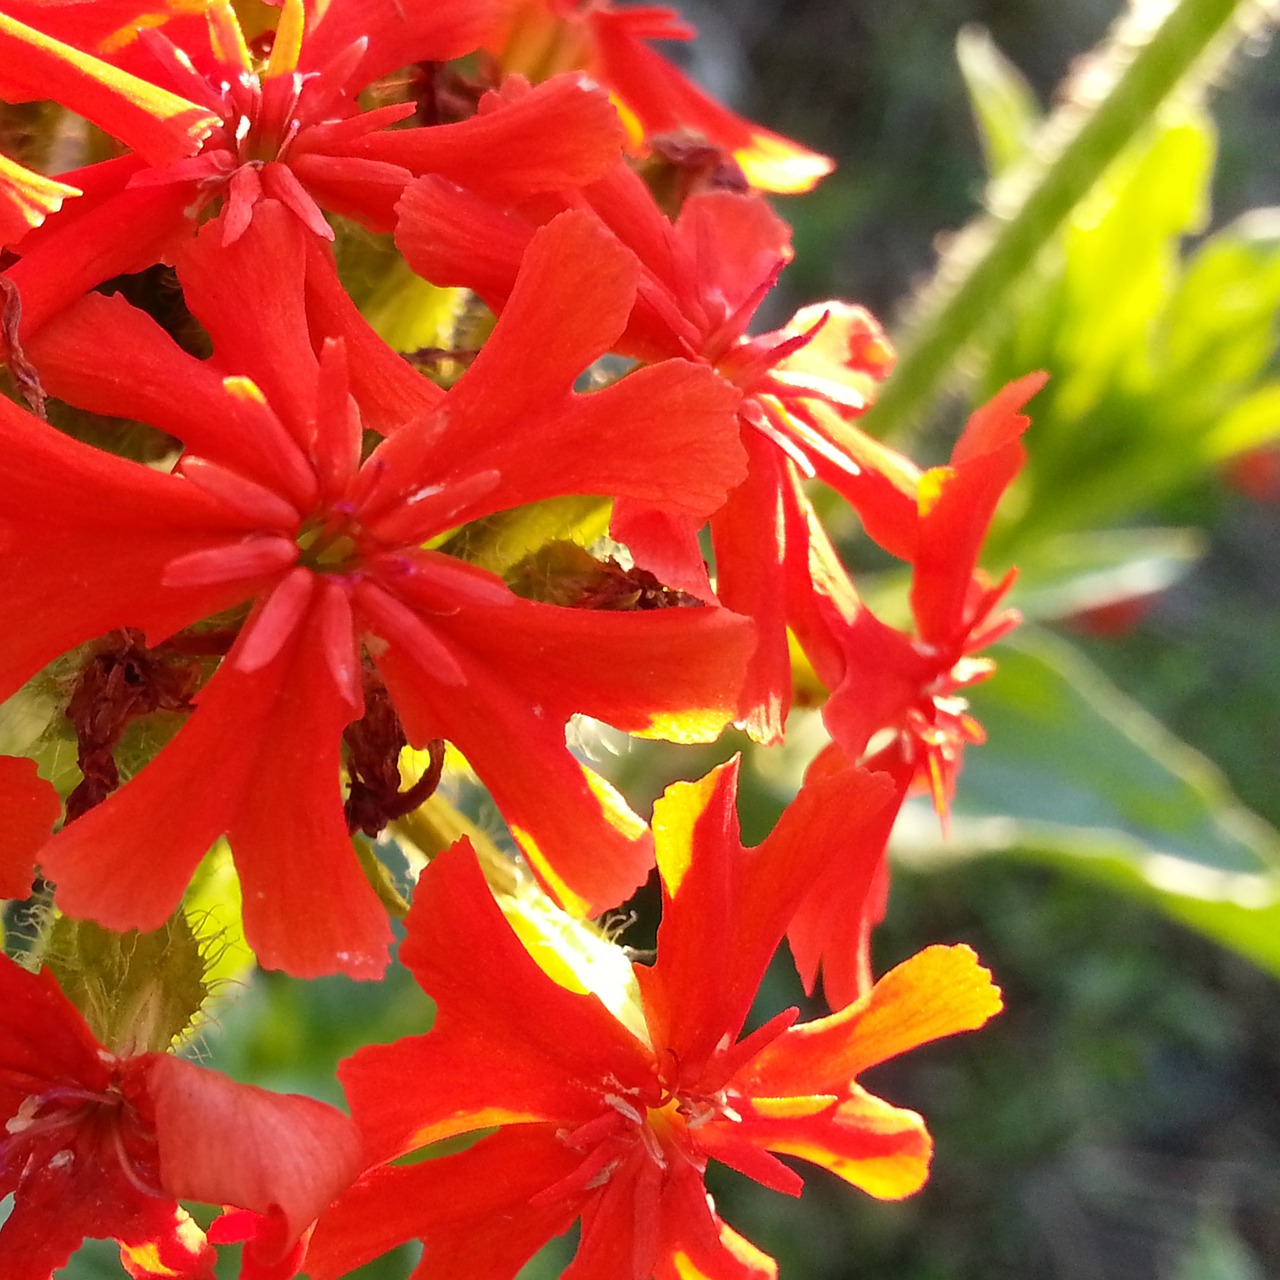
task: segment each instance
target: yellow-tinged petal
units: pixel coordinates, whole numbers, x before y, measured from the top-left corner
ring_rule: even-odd
[[[854,1073],[935,1039],[980,1027],[1003,1008],[1000,990],[969,946],[930,946],[885,974],[859,1003],[862,1007],[852,1020],[861,1062]]]
[[[796,194],[809,191],[824,177],[835,169],[835,162],[830,158],[803,148],[775,135],[757,133],[752,135],[751,146],[734,150],[734,157],[752,187],[781,194]]]
[[[281,11],[265,75],[268,78],[289,74],[296,70],[304,32],[305,14],[303,0],[284,0]]]
[[[1000,993],[970,947],[958,945],[928,947],[884,975],[866,995],[831,1016],[791,1028],[765,1049],[749,1067],[750,1091],[773,1096],[812,1094],[826,1090],[842,1093],[863,1070],[946,1035],[977,1029],[1002,1008]]]
[[[534,835],[528,829],[508,818],[508,824],[515,839],[526,859],[553,897],[571,914],[585,916],[595,914],[602,908],[573,889],[565,878],[558,873],[554,865],[557,859],[543,850]],[[648,834],[647,825],[631,810],[622,797],[606,780],[587,767],[579,766],[587,789],[597,804],[604,822],[627,841],[634,844],[643,840]],[[606,905],[614,905],[622,895]]]
[[[754,1112],[762,1117],[770,1119],[791,1119],[812,1116],[832,1108],[839,1100],[836,1096],[828,1094],[818,1094],[807,1096],[797,1096],[776,1098],[752,1097],[750,1106]]]
[[[207,11],[210,32],[215,58],[225,67],[238,73],[249,74],[252,70],[252,61],[237,14],[230,0],[213,0]]]
[[[544,973],[560,986],[580,994],[595,994],[607,1009],[641,1041],[648,1043],[648,1031],[641,1006],[640,992],[627,954],[589,922],[570,916],[536,885],[525,881],[512,893],[495,892],[495,896],[508,922]]]
[[[669,897],[675,897],[689,868],[694,846],[694,831],[709,806],[719,782],[719,776],[727,766],[721,766],[696,781],[673,783],[655,804],[653,820],[658,862],[663,882]]]
[[[636,731],[634,736],[688,745],[714,742],[731,719],[732,712],[721,708],[695,708],[672,712],[655,714],[644,728]]]
[[[926,517],[933,509],[941,497],[948,483],[956,474],[951,466],[939,466],[927,470],[920,478],[917,494],[917,506],[920,517]]]
[[[116,67],[0,12],[0,86],[10,102],[54,97],[142,155],[152,165],[165,165],[194,154],[220,119],[205,108]]]
[[[750,1277],[759,1280],[776,1280],[777,1266],[776,1261],[724,1223],[720,1223],[719,1243],[735,1267],[733,1274],[741,1280],[746,1280]],[[723,1280],[727,1273],[717,1259],[708,1256],[703,1267],[682,1249],[677,1249],[671,1256],[670,1263],[680,1280]]]
[[[919,1190],[927,1180],[933,1144],[922,1118],[917,1113],[896,1107],[856,1087],[853,1093],[834,1113],[807,1127],[801,1118],[764,1139],[769,1151],[794,1156],[824,1168],[878,1199],[901,1199]]]
[[[248,377],[241,375],[232,375],[223,379],[222,384],[227,394],[238,400],[242,400],[262,405],[266,405],[266,399],[259,387]]]
[[[450,1138],[497,1128],[506,1125],[540,1122],[546,1120],[543,1116],[517,1110],[498,1107],[462,1110],[418,1129],[405,1144],[405,1150],[419,1150]]]
[[[80,190],[28,169],[5,156],[0,154],[0,246],[15,243],[31,228],[37,226],[50,214],[59,211],[64,200],[81,194]]]

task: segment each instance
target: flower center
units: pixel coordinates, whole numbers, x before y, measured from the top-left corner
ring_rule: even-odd
[[[357,568],[361,559],[357,529],[350,513],[346,511],[335,511],[306,522],[295,539],[299,550],[298,564],[320,573],[349,573]]]
[[[74,1179],[79,1166],[117,1164],[122,1177],[133,1190],[147,1196],[160,1198],[164,1195],[158,1188],[158,1163],[155,1137],[143,1123],[137,1111],[113,1081],[101,1092],[74,1085],[57,1085],[26,1098],[4,1127],[7,1136],[0,1140],[0,1167],[20,1171],[19,1182],[46,1177]]]

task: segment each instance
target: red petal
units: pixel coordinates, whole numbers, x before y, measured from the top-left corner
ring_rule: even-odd
[[[290,1244],[351,1181],[361,1166],[361,1137],[352,1121],[336,1109],[310,1098],[273,1092],[232,1081],[223,1074],[167,1054],[152,1055],[148,1086],[154,1101],[163,1188],[174,1197],[235,1206],[283,1217]]]
[[[661,1169],[641,1143],[635,1142],[618,1168],[613,1169],[602,1187],[583,1205],[579,1246],[571,1265],[563,1271],[561,1280],[638,1280],[650,1278],[658,1258],[665,1254],[667,1201],[683,1193],[690,1194],[704,1207],[707,1197],[700,1173],[692,1171],[684,1160],[669,1172]],[[687,1189],[690,1172],[695,1186]]]
[[[7,1120],[16,1115],[21,1104],[29,1097],[39,1094],[58,1082],[72,1083],[92,1092],[105,1088],[111,1080],[111,1068],[100,1052],[100,1046],[77,1009],[63,993],[51,971],[46,969],[34,974],[0,954],[0,1007],[4,1014],[0,1026],[0,1114]]]
[[[574,760],[564,743],[565,714],[559,714],[542,697],[512,683],[530,668],[518,631],[505,635],[511,649],[492,667],[451,645],[449,649],[466,676],[465,698],[452,686],[441,684],[432,663],[415,650],[394,644],[376,659],[411,741],[421,745],[435,737],[445,737],[459,748],[487,787],[545,886],[566,908],[579,915],[595,915],[620,903],[645,879],[653,861],[647,830],[610,788]]]
[[[118,792],[59,833],[46,848],[46,869],[58,885],[58,904],[70,914],[90,917],[115,929],[158,927],[176,904],[196,864],[219,835],[228,834],[243,884],[246,933],[261,962],[305,977],[340,971],[363,979],[381,974],[390,934],[385,915],[358,866],[343,820],[338,776],[341,729],[359,713],[333,668],[342,653],[329,654],[324,641],[334,585],[315,591],[307,612],[275,658],[249,675],[236,669],[237,656],[254,634],[253,617],[223,665],[197,697],[195,713],[156,758]],[[166,831],[165,859],[155,859],[148,832]],[[349,622],[346,643],[355,654]]]
[[[343,54],[355,40],[366,40],[365,51],[347,81],[353,93],[386,72],[409,63],[424,61],[447,61],[474,51],[492,20],[491,0],[432,0],[431,5],[405,4],[400,0],[335,0],[327,5],[308,5],[308,23],[303,37],[298,69],[303,72],[324,70],[327,63]]]
[[[506,202],[540,192],[583,186],[602,176],[621,156],[622,128],[606,94],[579,76],[561,74],[529,90],[508,82],[501,95],[490,95],[482,102],[480,114],[458,122],[421,128],[380,131],[350,144],[350,154],[398,165],[416,176],[432,172],[484,196]]]
[[[51,98],[90,120],[158,167],[198,152],[200,142],[219,121],[217,115],[0,13],[0,91],[10,102]]]
[[[185,211],[192,193],[184,185],[123,190],[82,211],[75,205],[41,227],[36,234],[39,240],[27,242],[25,255],[5,273],[19,289],[22,300],[21,335],[25,341],[58,312],[108,278],[140,272],[165,258],[173,245],[188,236],[191,227]]]
[[[970,948],[960,945],[928,947],[884,975],[867,995],[833,1015],[791,1028],[765,1048],[747,1069],[741,1086],[761,1096],[801,1096],[820,1093],[840,1093],[864,1070],[940,1037],[978,1028],[1002,1008],[1000,994]]]
[[[307,242],[306,301],[314,346],[334,338],[341,338],[346,346],[352,393],[359,405],[364,426],[386,435],[425,416],[441,403],[445,393],[384,343],[365,320],[341,284],[329,247],[314,239]]]
[[[468,758],[520,839],[533,866],[560,901],[577,914],[597,914],[628,897],[652,865],[644,825],[573,760],[564,745],[563,723],[579,710],[625,729],[696,741],[714,736],[732,713],[751,636],[744,621],[718,609],[676,609],[643,613],[615,613],[557,608],[513,599],[504,608],[468,607],[450,617],[430,615],[434,600],[423,598],[423,614],[467,676],[466,697],[440,682],[430,663],[412,649],[395,645],[377,659],[412,741],[446,737]],[[404,580],[396,585],[407,601],[416,585]]]
[[[222,456],[217,437],[225,435],[225,397],[221,377],[207,364],[185,353],[154,319],[116,293],[108,296],[91,292],[46,325],[26,344],[26,351],[49,393],[92,412],[135,419],[157,426],[206,457]]]
[[[586,214],[568,212],[537,232],[529,245],[509,305],[470,369],[447,396],[448,414],[414,439],[403,433],[379,450],[380,467],[389,477],[379,483],[377,500],[364,503],[367,519],[419,488],[426,479],[446,477],[455,467],[470,470],[474,451],[499,451],[520,438],[523,417],[533,410],[540,419],[566,407],[575,379],[608,348],[622,330],[633,302],[637,268],[633,258]]]
[[[233,589],[166,590],[161,584],[171,559],[232,540],[245,529],[241,518],[184,481],[88,447],[52,429],[5,400],[0,400],[0,482],[6,495],[6,510],[0,518],[0,594],[24,625],[10,630],[0,648],[0,696],[6,696],[52,659],[81,642],[121,627],[139,627],[161,637],[244,598]]]
[[[1047,374],[1031,374],[1005,387],[992,401],[975,412],[955,448],[950,467],[933,468],[920,479],[920,540],[915,559],[911,601],[921,639],[936,644],[954,643],[962,626],[965,602],[982,543],[1000,497],[1023,463],[1026,454],[1019,438],[1030,420],[1016,411],[1045,384]]]
[[[891,554],[903,559],[914,560],[919,538],[917,496],[921,473],[910,460],[844,420],[828,406],[810,403],[807,408],[816,430],[831,442],[834,452],[847,461],[838,465],[823,451],[812,449],[807,454],[819,477],[843,496],[857,512],[868,535]]]
[[[698,535],[703,520],[698,517],[665,512],[641,501],[622,496],[615,498],[610,521],[610,535],[629,549],[636,564],[652,573],[665,585],[685,592],[709,604],[716,602]]]
[[[717,305],[724,314],[710,317],[714,323],[732,317],[736,322],[728,330],[735,335],[743,333],[762,297],[762,289],[771,284],[793,256],[790,226],[777,216],[761,196],[719,191],[694,194],[683,204],[676,226],[676,236],[696,272],[697,296]],[[677,279],[669,281],[677,297],[695,282]]]
[[[896,727],[907,710],[922,696],[925,689],[939,673],[938,656],[922,652],[906,634],[885,625],[865,608],[860,610],[852,622],[839,628],[836,636],[843,650],[843,677],[823,707],[823,719],[831,736],[850,760],[860,760],[871,738],[880,728]]]
[[[212,337],[216,363],[224,373],[249,376],[301,446],[307,446],[314,418],[317,369],[305,307],[305,245],[311,234],[278,201],[260,200],[245,232],[232,245],[222,245],[220,222],[208,222],[175,259],[188,306]]]
[[[449,477],[450,453],[461,453],[454,476],[488,474],[494,479],[462,509],[450,504],[446,518],[431,504],[412,505],[402,498],[399,508],[372,521],[380,538],[401,544],[421,541],[451,524],[561,495],[619,495],[645,502],[670,515],[701,520],[718,508],[745,472],[734,412],[739,393],[707,368],[674,360],[638,370],[602,390],[543,403],[530,394],[505,422],[485,418],[460,383],[449,396],[447,413],[416,431],[402,431],[378,451],[379,511],[387,493],[420,487],[425,477]],[[489,363],[477,374],[484,351],[471,372],[467,392],[519,394],[520,382],[506,382],[507,374]],[[456,479],[442,487],[443,499],[451,501]]]
[[[535,225],[519,214],[504,210],[486,198],[460,188],[442,177],[429,175],[407,185],[397,205],[396,244],[415,273],[440,286],[464,286],[473,290],[497,313],[505,307]]]
[[[792,666],[787,634],[786,560],[798,554],[789,541],[785,505],[790,486],[782,487],[787,460],[769,443],[752,432],[743,433],[750,461],[747,480],[732,492],[712,521],[713,544],[716,552],[717,590],[725,607],[751,618],[757,626],[758,643],[749,665],[736,720],[757,742],[781,743],[792,694]],[[798,550],[804,561],[802,572],[808,577],[807,540]]]
[[[413,174],[404,166],[348,155],[329,155],[310,152],[291,160],[288,170],[313,207],[315,212],[308,224],[314,234],[322,224],[328,233],[321,238],[327,241],[333,240],[333,233],[319,213],[319,206],[349,219],[376,233],[389,233],[395,226],[395,208]]]
[[[648,1050],[591,994],[562,988],[537,965],[498,908],[469,844],[465,840],[434,860],[419,882],[400,957],[438,1006],[436,1021],[430,1035],[360,1050],[339,1069],[355,1117],[366,1134],[372,1159],[386,1159],[448,1136],[502,1123],[549,1120],[573,1129],[602,1113],[601,1093],[633,1090],[651,1083],[652,1060]],[[413,1078],[415,1089],[400,1091],[392,1082]]]
[[[38,776],[35,760],[4,756],[0,758],[0,813],[4,813],[4,828],[0,840],[0,899],[21,900],[27,896],[32,886],[35,862],[40,849],[49,838],[53,826],[61,815],[61,802],[54,788]]]
[[[834,162],[736,115],[694,86],[675,66],[640,41],[631,31],[627,11],[596,10],[589,15],[598,69],[597,78],[613,90],[642,123],[647,135],[693,132],[733,154],[752,185],[766,190],[788,193],[807,191],[834,168]]]
[[[806,783],[769,836],[755,851],[741,846],[736,811],[736,767],[723,766],[696,783],[675,783],[655,805],[654,826],[658,865],[663,882],[664,910],[658,936],[658,959],[650,971],[640,969],[648,1021],[655,1044],[670,1049],[687,1070],[696,1073],[725,1037],[736,1039],[768,965],[805,890],[822,868],[850,845],[861,848],[865,832],[875,829],[894,792],[889,778],[854,769]]]
[[[893,779],[891,799],[864,830],[861,838],[839,850],[812,879],[786,933],[804,989],[812,995],[821,966],[824,994],[830,1007],[841,1008],[870,988],[869,940],[872,927],[883,918],[882,896],[887,890],[887,863],[884,851],[905,795],[907,778]],[[846,756],[833,745],[831,753],[844,767]]]
[[[569,1228],[578,1211],[575,1202],[533,1206],[529,1203],[539,1191],[571,1172],[583,1157],[558,1140],[552,1126],[524,1125],[501,1130],[461,1153],[406,1167],[377,1169],[364,1177],[323,1216],[311,1241],[306,1270],[313,1280],[336,1280],[400,1243],[425,1235],[424,1266],[438,1276],[466,1276],[468,1280],[511,1280],[521,1265],[549,1239]]]

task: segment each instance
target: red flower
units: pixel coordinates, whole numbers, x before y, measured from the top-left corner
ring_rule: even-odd
[[[350,1121],[335,1109],[306,1098],[268,1093],[161,1052],[118,1057],[102,1047],[47,970],[34,975],[0,955],[0,1113],[6,1121],[0,1143],[0,1194],[14,1196],[13,1210],[0,1228],[0,1272],[9,1280],[46,1280],[88,1236],[118,1240],[123,1264],[132,1277],[212,1279],[214,1254],[199,1228],[176,1201],[181,1198],[240,1205],[264,1215],[275,1235],[262,1245],[265,1256],[288,1249],[335,1193],[349,1182],[359,1160],[359,1138]]]
[[[518,600],[497,577],[423,546],[441,533],[508,508],[562,494],[625,494],[703,519],[742,474],[733,416],[737,394],[709,371],[676,361],[642,370],[595,394],[574,394],[573,380],[612,343],[632,304],[635,264],[583,215],[569,214],[538,234],[508,310],[471,369],[446,396],[350,324],[366,376],[386,373],[381,405],[420,398],[415,412],[361,464],[362,423],[342,340],[325,340],[315,356],[306,305],[316,244],[281,207],[266,201],[242,238],[224,249],[212,223],[178,262],[188,302],[213,338],[216,367],[237,372],[225,381],[119,299],[87,298],[31,347],[51,390],[93,410],[125,412],[170,430],[188,445],[175,476],[94,452],[0,403],[10,545],[0,575],[10,606],[34,618],[0,648],[0,687],[7,693],[66,648],[119,627],[145,629],[153,643],[231,608],[238,633],[179,733],[135,779],[57,834],[42,854],[63,910],[117,928],[154,928],[174,907],[201,855],[226,832],[244,885],[246,931],[263,964],[306,976],[337,969],[366,978],[381,971],[390,930],[351,850],[337,782],[343,729],[362,714],[362,640],[412,742],[454,741],[487,785],[543,881],[572,910],[594,914],[627,897],[652,866],[646,827],[565,748],[564,723],[579,710],[630,731],[713,737],[731,713],[751,639],[747,622],[713,607],[607,614]],[[187,647],[217,643],[198,629],[186,636]],[[144,835],[166,832],[162,859]]]
[[[1037,373],[1019,379],[974,413],[954,449],[950,464],[896,477],[901,487],[884,486],[874,523],[868,526],[873,536],[912,561],[911,607],[915,633],[902,632],[882,622],[860,602],[842,570],[832,567],[823,590],[810,601],[815,632],[826,626],[827,644],[813,646],[818,676],[832,689],[822,713],[833,742],[815,761],[814,771],[840,770],[853,760],[894,777],[900,801],[912,785],[925,785],[944,824],[966,747],[986,740],[981,726],[969,712],[963,690],[993,674],[995,662],[975,655],[1017,625],[1018,614],[998,607],[1014,578],[1012,570],[994,586],[976,566],[980,548],[999,500],[1026,458],[1020,437],[1030,420],[1017,410],[1044,384],[1046,375]],[[826,998],[834,1004],[852,1000],[870,982],[869,932],[883,916],[888,872],[882,865],[870,889],[835,861],[814,880],[787,934],[807,989],[812,990],[821,965]]]
[[[448,59],[474,50],[488,19],[486,5],[475,0],[438,0],[428,5],[402,5],[399,0],[341,0],[311,9],[301,0],[285,0],[268,58],[254,58],[228,0],[210,0],[203,21],[184,20],[160,29],[147,29],[117,58],[127,58],[129,71],[0,15],[0,98],[55,97],[131,147],[130,154],[61,176],[84,194],[44,228],[20,242],[23,260],[8,273],[23,293],[25,338],[81,293],[113,275],[135,272],[170,256],[193,231],[197,215],[220,198],[224,244],[242,235],[261,200],[278,200],[317,236],[334,238],[321,208],[345,215],[375,230],[390,231],[395,200],[413,175],[437,172],[503,197],[574,185],[596,177],[618,157],[622,130],[604,94],[566,76],[530,91],[517,85],[487,98],[474,118],[434,127],[390,128],[415,114],[413,101],[362,111],[356,96],[380,75],[407,63]]]
[[[956,445],[949,465],[929,469],[917,478],[914,504],[904,501],[893,539],[912,564],[911,609],[915,624],[913,636],[887,627],[860,605],[851,620],[837,620],[833,627],[844,657],[844,671],[823,710],[827,727],[848,758],[858,759],[877,730],[893,729],[894,739],[876,753],[874,766],[925,778],[939,813],[945,815],[954,788],[964,744],[983,740],[980,729],[968,714],[959,691],[991,674],[995,664],[972,656],[1017,624],[1017,614],[997,610],[1014,577],[1012,571],[994,586],[976,569],[979,552],[999,499],[1026,459],[1020,437],[1031,421],[1018,411],[1043,385],[1047,375],[1036,373],[1009,384],[992,401],[974,413]]]
[[[742,390],[739,423],[749,460],[748,477],[711,521],[720,599],[726,606],[755,620],[761,637],[743,690],[738,719],[759,741],[779,741],[792,695],[788,626],[805,648],[826,638],[804,610],[820,538],[798,477],[820,475],[874,521],[909,463],[859,432],[847,421],[864,410],[892,366],[892,353],[875,320],[862,309],[834,301],[804,308],[785,328],[751,337],[747,326],[791,256],[790,231],[760,198],[716,191],[690,197],[673,226],[638,176],[621,164],[578,195],[619,241],[638,255],[642,270],[637,302],[617,349],[642,361],[684,356],[705,361]],[[541,198],[509,212],[437,178],[414,182],[401,201],[397,243],[415,271],[436,283],[471,286],[496,310],[505,305],[523,248],[536,223],[571,199]],[[704,597],[711,595],[694,521],[672,519],[641,503],[624,500],[615,505],[612,531],[646,567],[671,584]]]
[[[870,1095],[855,1082],[861,1070],[934,1038],[982,1025],[1000,1006],[998,994],[968,948],[930,948],[887,975],[867,998],[829,1018],[795,1027],[794,1008],[739,1040],[756,989],[802,887],[836,842],[856,845],[892,794],[888,780],[853,769],[805,788],[767,840],[753,852],[740,847],[735,811],[735,768],[726,766],[697,783],[675,785],[655,807],[657,853],[665,897],[655,965],[634,967],[635,989],[594,993],[557,984],[529,955],[502,917],[465,842],[435,860],[421,881],[401,955],[438,1006],[433,1030],[423,1037],[361,1050],[339,1069],[372,1158],[385,1162],[447,1136],[501,1126],[462,1154],[407,1165],[374,1167],[318,1223],[306,1269],[317,1280],[330,1280],[409,1237],[425,1239],[420,1279],[458,1274],[504,1280],[547,1239],[582,1219],[581,1244],[567,1274],[578,1280],[642,1280],[697,1275],[713,1280],[773,1275],[773,1262],[720,1221],[705,1192],[707,1160],[716,1159],[779,1191],[798,1195],[802,1179],[772,1153],[801,1156],[876,1196],[894,1199],[916,1191],[926,1178],[931,1145],[922,1119]],[[480,952],[466,940],[489,939]]]
[[[834,168],[834,162],[737,115],[696,87],[676,66],[648,46],[650,41],[688,41],[696,32],[668,7],[641,5],[618,9],[606,0],[505,0],[505,17],[486,42],[507,72],[515,71],[536,79],[567,69],[582,68],[614,96],[631,132],[633,148],[642,149],[658,136],[700,138],[732,155],[753,187],[786,194],[807,191]]]

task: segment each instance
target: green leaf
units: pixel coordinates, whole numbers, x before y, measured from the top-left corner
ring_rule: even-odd
[[[1029,162],[1002,176],[987,198],[991,212],[951,240],[947,256],[919,304],[911,330],[899,340],[900,361],[861,426],[879,438],[892,438],[916,423],[945,390],[962,363],[960,359],[996,316],[1006,310],[1009,295],[1067,218],[1130,141],[1149,125],[1160,105],[1174,95],[1188,95],[1202,86],[1223,55],[1223,36],[1248,0],[1181,0],[1169,7],[1158,27],[1152,28],[1146,13],[1135,11],[1119,24],[1108,42],[1091,58],[1088,88],[1071,96],[1042,126]]]
[[[1212,385],[1249,385],[1264,369],[1275,347],[1280,291],[1280,208],[1261,208],[1250,211],[1206,240],[1188,261],[1178,292],[1171,300],[1161,337],[1167,368],[1186,386],[1206,382]]]
[[[1231,407],[1206,434],[1203,447],[1208,458],[1215,461],[1225,459],[1280,438],[1280,380],[1266,383]]]
[[[1068,533],[1030,546],[1019,564],[1019,575],[1007,601],[1031,621],[1063,618],[1121,601],[1143,598],[1161,592],[1177,582],[1198,560],[1205,551],[1205,538],[1198,530],[1174,528],[1133,528]]]
[[[606,534],[612,506],[607,499],[587,496],[565,496],[544,501],[468,524],[444,544],[440,549],[503,576],[521,561],[551,542],[570,541],[586,546]]]
[[[1264,1272],[1248,1246],[1233,1227],[1226,1212],[1220,1206],[1214,1205],[1202,1211],[1191,1246],[1179,1261],[1173,1280],[1264,1280]]]
[[[986,29],[976,25],[962,27],[957,37],[956,52],[979,132],[989,176],[996,176],[1024,157],[1041,119],[1041,113],[1033,90],[1018,70],[999,50]]]
[[[973,708],[990,737],[986,745],[967,751],[948,840],[940,839],[934,817],[911,807],[895,835],[895,850],[919,866],[1002,852],[1047,863],[1135,895],[1280,976],[1280,835],[1237,802],[1215,766],[1169,733],[1070,646],[1041,632],[1026,631],[999,650],[999,670],[991,682],[974,690]]]

